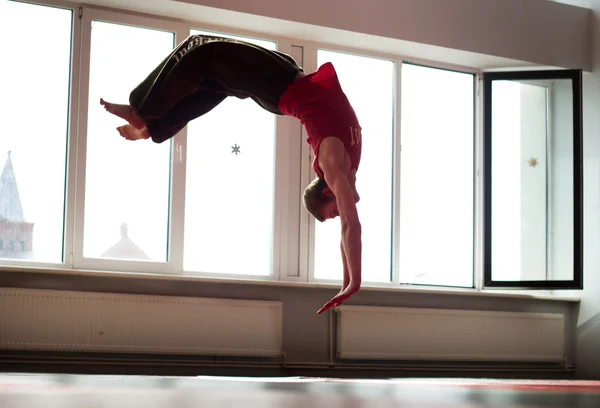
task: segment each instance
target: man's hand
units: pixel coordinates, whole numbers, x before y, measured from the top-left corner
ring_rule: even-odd
[[[326,311],[334,307],[340,306],[342,303],[348,299],[355,293],[360,289],[360,284],[352,283],[343,289],[334,297],[321,308],[316,314],[321,314]]]
[[[340,244],[340,248],[342,257],[343,267],[343,284],[342,288],[338,294],[330,301],[325,304],[317,313],[320,314],[329,309],[340,305],[346,300],[353,294],[357,292],[360,288],[360,281],[354,281],[351,289],[351,279],[349,271],[346,253],[344,249],[343,240]]]

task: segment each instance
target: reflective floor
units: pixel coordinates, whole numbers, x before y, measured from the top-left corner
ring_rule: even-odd
[[[600,408],[600,382],[430,379],[352,380],[295,377],[291,378],[186,377],[87,376],[68,375],[0,375],[0,408],[67,408],[82,407],[91,408],[142,407],[146,408],[165,407],[181,408],[220,407],[295,407],[325,407],[329,408],[344,407],[360,408],[411,407],[433,408],[452,407],[515,407],[540,408],[545,407]]]

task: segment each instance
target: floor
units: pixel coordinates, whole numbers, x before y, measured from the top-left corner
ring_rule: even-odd
[[[525,408],[561,407],[572,408],[585,407],[600,408],[600,382],[496,380],[430,379],[352,380],[310,378],[170,377],[102,376],[9,374],[0,376],[0,408],[72,408],[76,407],[97,408],[141,407],[146,408],[168,407],[179,408],[232,407],[265,408],[282,407],[305,408],[370,407],[469,408],[498,407]]]

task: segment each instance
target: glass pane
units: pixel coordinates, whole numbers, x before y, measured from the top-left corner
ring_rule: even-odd
[[[273,219],[274,211],[275,117],[250,99],[240,99],[229,97],[213,110],[188,124],[188,139],[187,144],[184,255],[184,270],[189,271],[228,274],[257,275],[268,276],[272,271]],[[254,43],[268,49],[276,50],[276,43],[228,35],[231,37]],[[192,34],[205,34],[226,36],[222,34],[193,31]]]
[[[62,262],[63,244],[66,160],[69,108],[71,49],[72,11],[62,9],[15,2],[0,1],[0,52],[5,58],[0,66],[0,116],[2,120],[2,130],[0,138],[0,165],[3,169],[0,178],[0,257],[43,262]]]
[[[393,146],[395,67],[393,62],[384,60],[322,50],[318,50],[318,66],[330,61],[335,66],[340,82],[354,109],[362,127],[363,143],[360,166],[357,175],[356,188],[361,198],[357,206],[362,228],[362,278],[364,282],[391,282],[392,185],[393,167]],[[318,279],[342,279],[343,267],[340,250],[341,227],[339,217],[322,223],[315,222],[314,276]],[[368,74],[368,81],[356,79],[364,77]]]
[[[534,81],[492,81],[492,280],[515,281],[573,280],[573,98],[571,80],[538,80]]]
[[[117,117],[106,113],[99,103],[100,97],[110,102],[128,104],[130,91],[140,82],[172,51],[174,43],[174,33],[94,21],[92,30],[87,143],[84,249],[84,257],[162,261],[167,261],[167,247],[169,212],[170,143],[156,144],[149,140],[131,142],[121,138],[115,128],[126,122]]]
[[[402,65],[401,155],[400,204],[400,281],[409,283],[418,284],[469,287],[473,287],[474,179],[473,175],[474,157],[474,75],[407,64]]]

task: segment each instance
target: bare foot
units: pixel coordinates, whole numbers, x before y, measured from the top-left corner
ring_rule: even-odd
[[[143,129],[146,125],[143,120],[136,115],[133,109],[130,105],[117,104],[109,103],[100,98],[100,103],[108,112],[125,120],[136,129]]]
[[[117,128],[121,136],[126,139],[133,141],[143,139],[149,139],[150,135],[146,127],[142,129],[137,129],[131,125],[124,125]]]

